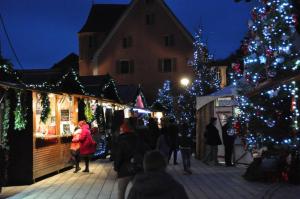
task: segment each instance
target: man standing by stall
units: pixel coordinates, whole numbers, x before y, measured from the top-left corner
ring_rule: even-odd
[[[235,133],[233,129],[231,127],[232,121],[232,117],[229,117],[226,122],[226,124],[222,126],[222,134],[223,142],[225,150],[225,165],[228,166],[233,166],[232,161],[233,148],[234,148]]]
[[[222,143],[220,138],[218,129],[216,127],[217,118],[213,117],[210,119],[210,123],[206,126],[206,130],[204,134],[205,140],[206,140],[205,143],[206,144],[205,149],[205,155],[203,159],[203,161],[206,165],[207,164],[211,161],[216,165],[218,165],[218,145],[221,145]]]

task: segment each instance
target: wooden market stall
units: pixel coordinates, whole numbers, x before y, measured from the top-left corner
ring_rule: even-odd
[[[112,93],[107,91],[111,85],[105,84],[106,87],[99,91],[98,97],[91,93],[86,92],[85,88],[80,81],[77,73],[72,69],[65,73],[49,71],[32,71],[22,73],[22,81],[14,82],[7,79],[0,78],[1,94],[5,91],[5,98],[10,99],[9,110],[9,127],[7,130],[7,148],[8,153],[7,170],[5,174],[7,177],[6,184],[29,184],[48,174],[59,172],[71,166],[69,162],[70,158],[70,143],[72,139],[72,133],[78,122],[80,109],[79,103],[83,101],[94,101],[106,107],[108,106],[114,109],[119,108],[120,104],[117,103],[112,99],[105,98]],[[16,119],[14,115],[14,110],[18,103],[18,92],[20,96],[24,118],[23,119],[27,121],[24,129],[18,130],[14,129]],[[1,110],[0,118],[3,122],[4,112],[9,109],[4,107]],[[1,107],[5,106],[7,100],[2,100]],[[3,133],[1,125],[1,139]],[[7,77],[7,75],[1,75],[1,77]]]

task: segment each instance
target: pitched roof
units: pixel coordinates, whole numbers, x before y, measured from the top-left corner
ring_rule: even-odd
[[[128,5],[120,4],[94,4],[92,7],[86,22],[79,32],[79,33],[86,32],[110,32],[110,31],[115,25],[124,12],[128,7]]]
[[[145,108],[147,108],[147,105],[145,97],[144,97],[142,89],[140,85],[118,85],[117,87],[119,95],[122,100],[125,104],[129,104],[130,105],[135,106],[136,102],[138,96],[141,96],[144,104]]]
[[[63,74],[60,72],[47,69],[31,69],[29,70],[18,70],[19,73],[22,74],[22,81],[26,84],[41,84],[45,82],[54,82],[61,78]]]
[[[120,96],[120,97],[125,104],[133,104],[135,101],[136,96],[138,88],[138,86],[136,85],[117,85],[118,92]]]
[[[57,63],[52,66],[51,69],[54,70],[66,71],[70,69],[71,68],[75,69],[77,72],[79,69],[79,62],[78,64],[79,59],[78,55],[74,53],[71,53],[65,57]]]
[[[119,102],[121,101],[115,84],[114,81],[111,76],[107,74],[107,75],[86,76],[81,76],[79,77],[80,83],[81,81],[84,86],[86,91],[90,94],[94,95],[94,96],[112,100]]]

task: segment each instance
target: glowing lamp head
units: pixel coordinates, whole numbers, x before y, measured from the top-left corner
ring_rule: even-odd
[[[182,78],[180,81],[181,85],[186,86],[188,85],[190,81],[189,80],[188,78]]]

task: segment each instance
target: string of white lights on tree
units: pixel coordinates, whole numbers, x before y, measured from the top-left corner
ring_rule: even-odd
[[[243,78],[238,81],[238,91],[239,95],[238,99],[240,112],[236,119],[248,130],[245,133],[248,149],[259,147],[266,144],[283,145],[287,145],[291,147],[297,147],[299,143],[298,131],[299,129],[298,121],[299,117],[298,100],[298,87],[295,81],[279,85],[272,86],[272,82],[294,74],[299,71],[299,63],[297,50],[294,46],[295,25],[298,23],[293,12],[293,7],[289,0],[262,0],[260,6],[254,8],[251,14],[253,19],[249,21],[249,29],[248,38],[244,44],[244,69]],[[265,83],[269,83],[270,87],[263,89],[259,94],[251,95]]]

